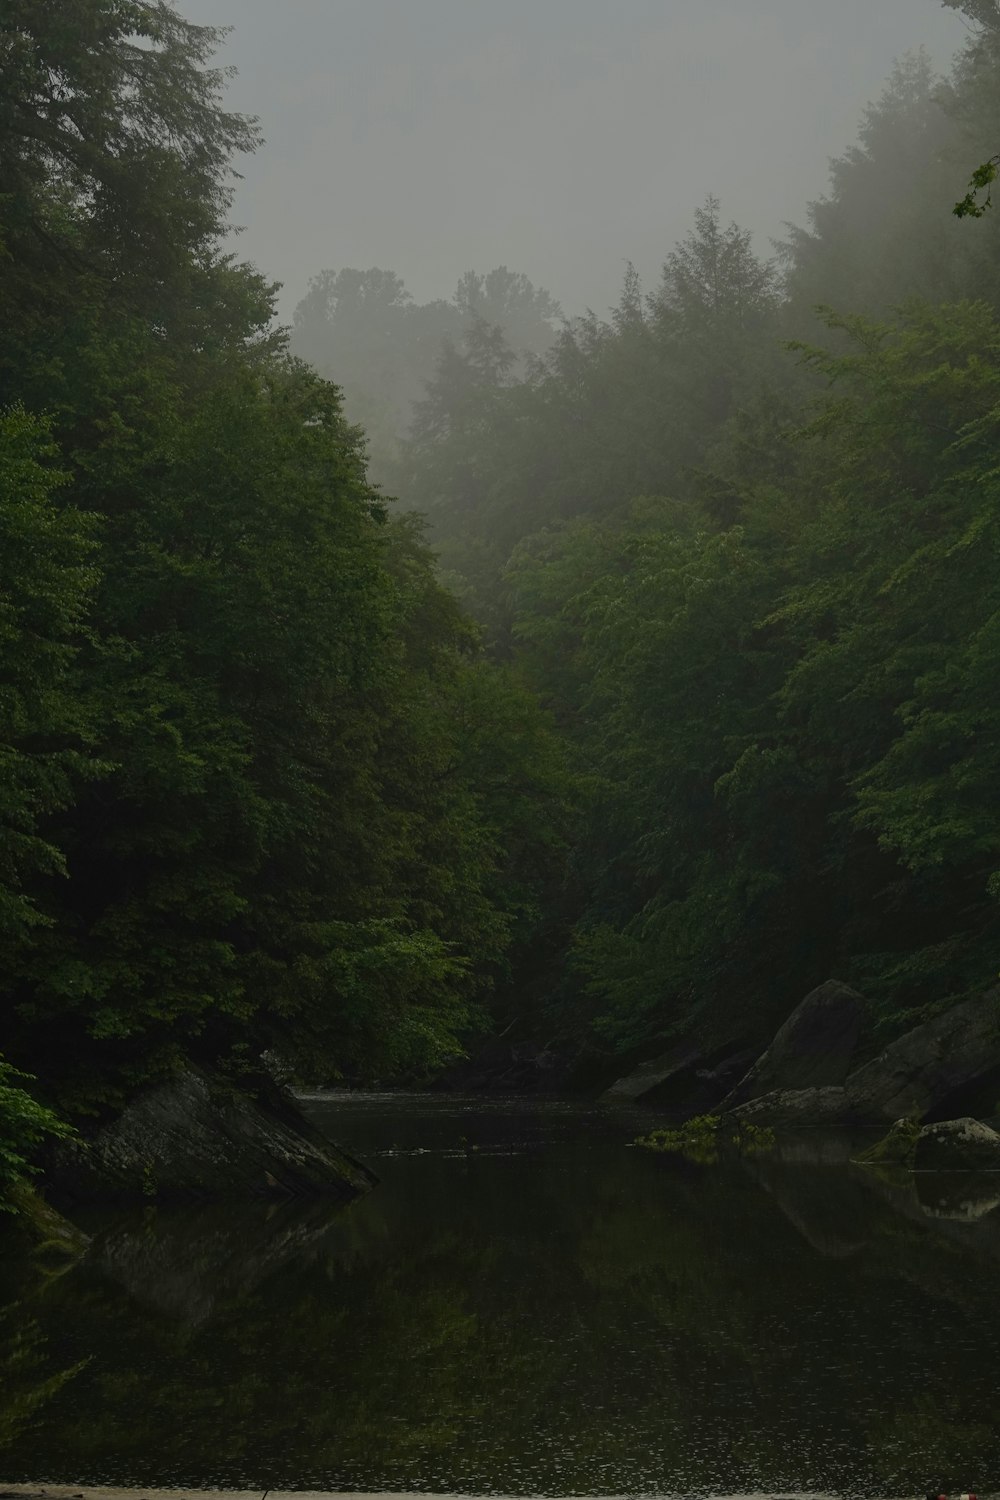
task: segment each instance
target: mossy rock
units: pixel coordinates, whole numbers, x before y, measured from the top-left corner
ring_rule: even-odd
[[[59,1262],[74,1260],[84,1253],[90,1244],[90,1238],[56,1211],[27,1182],[20,1182],[8,1191],[8,1197],[13,1213],[3,1215],[4,1241],[18,1254],[28,1253],[40,1260]]]
[[[885,1137],[855,1159],[866,1166],[912,1170],[914,1162],[917,1142],[922,1128],[919,1119],[903,1118],[895,1122]]]

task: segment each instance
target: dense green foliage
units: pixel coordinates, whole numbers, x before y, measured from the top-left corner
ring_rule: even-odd
[[[26,1174],[32,1170],[32,1159],[38,1146],[49,1136],[66,1136],[70,1129],[52,1111],[41,1104],[20,1085],[31,1081],[27,1076],[12,1067],[0,1056],[0,1212],[9,1211],[11,1194]]]
[[[362,435],[343,418],[340,391],[288,355],[272,327],[272,291],[253,270],[221,254],[233,153],[256,145],[255,125],[221,108],[222,76],[207,65],[219,35],[187,23],[159,0],[74,0],[70,5],[7,5],[0,49],[0,237],[5,266],[0,325],[0,1043],[12,1064],[38,1074],[37,1096],[72,1116],[104,1111],[184,1055],[251,1076],[268,1048],[310,1076],[421,1076],[458,1054],[483,997],[527,937],[563,833],[560,755],[540,709],[510,673],[486,661],[476,631],[437,581],[418,526],[392,517],[367,478]],[[8,1163],[43,1122],[12,1085],[4,1092],[0,1142]]]

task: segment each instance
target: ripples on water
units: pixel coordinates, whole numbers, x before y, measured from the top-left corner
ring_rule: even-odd
[[[705,1168],[629,1148],[648,1118],[568,1104],[396,1095],[320,1095],[306,1101],[317,1122],[379,1172],[381,1187],[350,1208],[253,1204],[95,1220],[92,1256],[62,1276],[39,1282],[11,1266],[0,1324],[0,1479],[56,1482],[559,1495],[614,1494],[917,1495],[931,1482],[983,1492],[995,1482],[1000,1351],[1000,1217],[983,1181],[920,1180],[893,1187],[847,1162],[845,1141],[800,1143],[775,1156]]]

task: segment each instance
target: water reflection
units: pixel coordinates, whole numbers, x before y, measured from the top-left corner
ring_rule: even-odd
[[[102,1225],[86,1263],[48,1283],[8,1266],[11,1297],[0,1328],[0,1475],[11,1480],[569,1494],[829,1491],[844,1494],[918,1493],[931,1478],[987,1489],[995,1462],[1000,1216],[988,1179],[882,1179],[850,1165],[846,1141],[796,1143],[772,1156],[706,1169],[629,1149],[632,1121],[564,1105],[497,1108],[442,1099],[317,1103],[315,1108],[343,1144],[374,1159],[383,1186],[346,1210],[319,1205],[151,1213]]]

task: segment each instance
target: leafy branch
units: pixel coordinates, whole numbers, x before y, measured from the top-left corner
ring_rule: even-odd
[[[959,218],[969,217],[978,219],[983,217],[992,204],[992,186],[1000,171],[1000,153],[997,153],[975,169],[969,181],[969,189],[963,198],[956,203],[953,209],[954,215]],[[981,202],[978,195],[985,191],[985,197]]]

